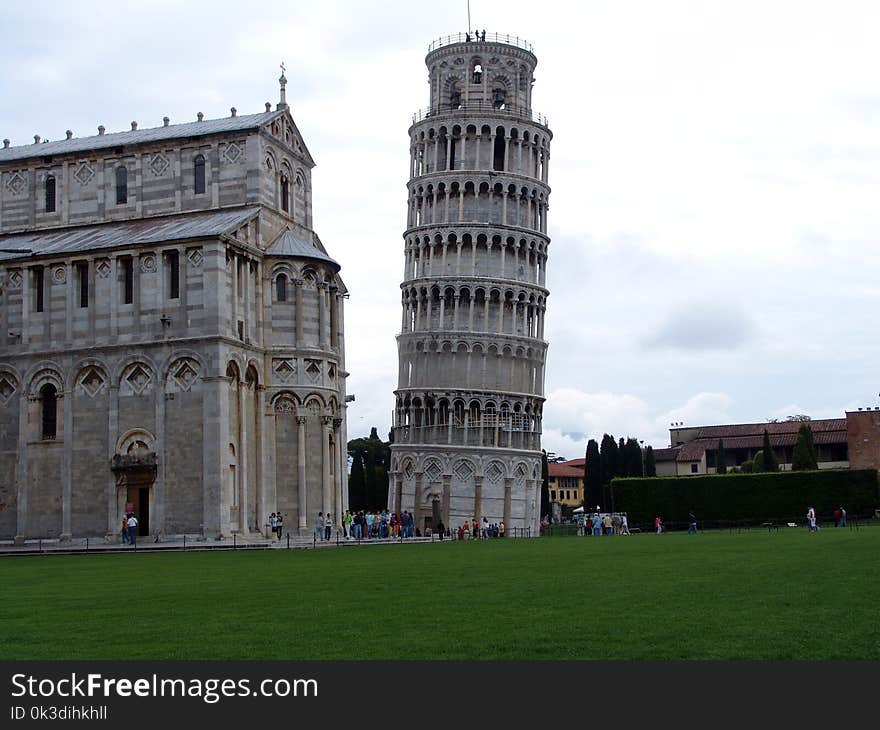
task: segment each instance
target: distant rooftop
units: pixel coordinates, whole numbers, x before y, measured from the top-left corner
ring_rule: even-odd
[[[189,122],[142,129],[133,129],[128,131],[95,135],[49,142],[39,142],[18,146],[7,147],[0,149],[0,163],[49,156],[61,155],[122,146],[220,133],[255,129],[271,121],[285,112],[284,108],[255,114]]]

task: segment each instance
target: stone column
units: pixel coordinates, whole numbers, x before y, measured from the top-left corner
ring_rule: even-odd
[[[154,446],[158,459],[156,476],[153,486],[152,514],[150,514],[150,528],[153,533],[165,534],[165,480],[167,457],[167,445],[165,435],[165,420],[166,412],[165,405],[164,388],[155,388],[154,397],[156,432],[156,440]]]
[[[413,510],[414,522],[414,529],[417,528],[421,530],[422,521],[422,510],[421,506],[422,500],[422,472],[415,472],[414,476],[415,488],[415,498]]]
[[[333,423],[334,443],[333,452],[334,474],[335,502],[335,511],[337,523],[341,525],[341,519],[344,513],[345,509],[346,500],[343,493],[343,476],[341,466],[342,462],[340,455],[342,446],[340,437],[341,433],[342,418],[334,418]]]
[[[28,385],[22,382],[18,384],[21,390],[19,401],[18,460],[16,465],[17,493],[16,508],[17,508],[15,544],[20,545],[24,544],[28,530],[28,484],[29,480],[28,469],[28,442],[29,438],[28,427],[28,403],[33,402],[38,403],[38,399],[30,397],[25,389]]]
[[[302,290],[304,281],[301,279],[294,279],[293,283],[295,287],[295,339],[297,346],[303,346],[303,301]]]
[[[330,348],[338,351],[339,347],[338,307],[339,303],[338,287],[335,285],[330,285],[329,289],[330,311]]]
[[[503,520],[505,525],[505,529],[509,531],[511,516],[511,500],[512,484],[513,480],[508,477],[504,477],[504,493]]]
[[[453,317],[452,330],[458,330],[459,322],[459,307],[460,295],[456,292],[453,296]]]
[[[249,492],[248,473],[249,466],[248,461],[248,426],[246,415],[245,401],[247,388],[244,382],[240,381],[237,383],[238,393],[238,418],[240,438],[238,445],[239,486],[240,490],[239,507],[239,531],[245,535],[250,531],[247,523],[248,517]]]
[[[62,502],[62,528],[60,542],[69,542],[72,536],[71,526],[72,510],[72,453],[73,431],[73,416],[72,412],[73,400],[73,389],[59,393],[58,403],[63,409],[63,452],[61,470]]]
[[[324,513],[332,512],[333,483],[332,478],[331,464],[333,459],[332,448],[330,441],[330,437],[332,433],[332,418],[323,415],[321,419],[322,427],[323,481],[323,491],[322,508]]]
[[[482,504],[482,486],[483,476],[474,476],[475,483],[474,496],[474,518],[476,518],[478,522],[481,520]]]
[[[297,415],[296,420],[298,427],[298,481],[297,485],[298,491],[298,503],[299,507],[298,526],[300,530],[307,530],[308,511],[306,481],[306,427],[307,417],[303,415]]]
[[[319,345],[321,349],[328,349],[327,340],[327,315],[326,296],[327,284],[323,282],[318,282],[317,286],[317,290],[319,314],[318,328],[319,334]]]

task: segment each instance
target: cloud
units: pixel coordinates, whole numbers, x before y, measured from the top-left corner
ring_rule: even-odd
[[[664,325],[660,329],[646,344],[650,347],[661,348],[667,347],[681,350],[724,350],[735,349],[746,343],[754,336],[755,326],[749,314],[735,306],[727,306],[714,302],[708,303],[695,301],[690,303],[671,314]]]

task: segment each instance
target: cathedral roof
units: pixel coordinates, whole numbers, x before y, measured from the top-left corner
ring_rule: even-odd
[[[12,259],[46,255],[58,256],[78,252],[191,239],[209,238],[232,233],[258,214],[260,209],[254,207],[187,213],[113,223],[108,223],[16,233],[0,236],[0,249],[20,249],[22,253],[0,252],[0,261]]]
[[[341,268],[339,264],[314,244],[309,243],[298,237],[289,230],[284,230],[269,246],[266,250],[266,257],[291,257],[315,260],[329,264],[338,272]]]
[[[285,109],[262,113],[191,122],[158,127],[95,135],[86,137],[17,146],[6,148],[0,148],[0,163],[11,161],[89,151],[152,142],[222,133],[256,129],[286,113]]]

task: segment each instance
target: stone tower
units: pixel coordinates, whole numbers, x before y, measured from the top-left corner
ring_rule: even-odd
[[[549,147],[552,135],[545,119],[532,111],[532,90],[537,59],[528,43],[514,36],[459,34],[434,41],[426,57],[430,88],[430,107],[414,116],[409,132],[411,153],[402,302],[402,326],[398,339],[399,364],[388,502],[393,511],[411,510],[421,531],[440,522],[453,528],[474,517],[504,522],[509,533],[526,528],[537,534],[540,500],[542,404],[547,343],[544,339],[545,279],[549,242],[547,232]]]

